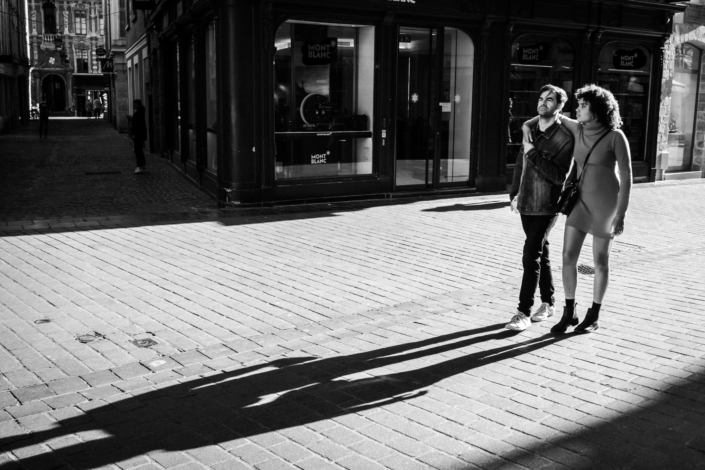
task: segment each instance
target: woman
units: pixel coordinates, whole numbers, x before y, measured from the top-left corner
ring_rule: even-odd
[[[550,329],[554,333],[564,333],[569,326],[576,325],[575,332],[593,332],[599,328],[599,314],[609,279],[609,256],[613,239],[624,232],[624,221],[629,202],[632,180],[630,149],[626,137],[620,129],[622,123],[618,103],[610,91],[595,85],[587,85],[577,90],[578,107],[575,121],[562,115],[561,122],[575,137],[574,157],[575,161],[568,181],[580,176],[579,199],[566,221],[564,238],[562,275],[566,302],[561,320]],[[595,270],[593,289],[593,303],[580,325],[576,310],[575,295],[577,283],[577,262],[587,233],[593,235],[593,255]],[[522,125],[525,148],[531,148],[529,126],[536,121],[537,117]],[[586,157],[592,148],[589,160],[585,166]],[[615,173],[615,164],[619,171]]]

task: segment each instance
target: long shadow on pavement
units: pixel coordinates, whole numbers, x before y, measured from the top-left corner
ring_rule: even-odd
[[[547,335],[521,342],[505,341],[515,334],[508,331],[492,332],[502,328],[502,323],[419,341],[345,356],[320,359],[308,357],[280,359],[163,388],[90,410],[84,414],[59,421],[56,428],[29,435],[11,436],[1,440],[3,451],[18,450],[36,444],[63,440],[54,453],[30,456],[20,461],[28,467],[68,464],[77,469],[87,469],[125,460],[157,450],[182,451],[330,419],[398,402],[412,400],[425,394],[424,389],[445,378],[542,348],[566,338]],[[438,360],[433,356],[488,341],[503,341],[504,345],[407,371],[375,375],[364,373],[381,367],[398,365],[410,360],[426,358]],[[82,442],[71,435],[76,433],[93,440]]]
[[[483,203],[457,204],[447,206],[437,207],[423,210],[423,212],[442,212],[465,211],[481,211],[499,209],[510,206],[510,202],[485,202]]]
[[[611,403],[591,410],[593,415],[576,423],[566,422],[564,427],[558,424],[554,435],[544,440],[527,436],[516,451],[501,455],[510,462],[491,466],[496,470],[516,469],[516,463],[530,469],[544,468],[548,465],[557,466],[555,462],[563,464],[560,468],[579,470],[608,469],[615,470],[705,470],[705,373],[701,372],[693,375],[692,380],[683,380],[661,389],[654,389],[652,398],[632,398],[632,402]]]

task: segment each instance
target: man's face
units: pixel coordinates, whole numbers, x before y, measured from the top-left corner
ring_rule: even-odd
[[[559,106],[556,92],[551,90],[546,90],[540,95],[537,106],[538,114],[542,117],[546,118],[555,116],[560,110],[562,106]]]

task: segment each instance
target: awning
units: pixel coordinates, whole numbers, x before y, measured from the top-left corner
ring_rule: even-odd
[[[74,73],[73,77],[75,88],[80,89],[103,89],[107,84],[103,74],[78,74]]]

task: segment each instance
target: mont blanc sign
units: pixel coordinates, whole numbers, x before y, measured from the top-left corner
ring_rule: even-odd
[[[335,61],[337,50],[337,38],[328,38],[323,41],[304,42],[301,49],[302,55],[302,60],[303,64],[308,66],[317,65],[328,65]]]

